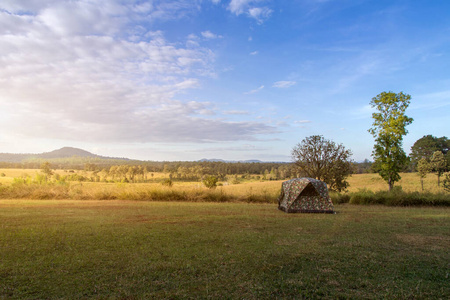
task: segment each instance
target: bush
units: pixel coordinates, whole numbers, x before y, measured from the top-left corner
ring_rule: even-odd
[[[445,191],[450,192],[450,173],[446,173],[445,175],[444,173],[443,187]]]
[[[161,181],[161,185],[169,187],[172,187],[173,185],[173,181],[170,179],[163,179],[165,180]]]
[[[217,186],[218,179],[214,176],[206,176],[202,182],[205,186],[206,187],[210,189],[216,188]]]
[[[346,193],[344,193],[330,192],[330,196],[332,200],[333,204],[340,204],[349,203],[350,199],[350,195]]]
[[[391,192],[385,191],[374,192],[367,190],[360,190],[357,192],[346,194],[331,193],[332,200],[334,204],[348,203],[358,205],[375,205],[400,206],[450,206],[450,197],[446,194],[442,193],[434,194],[430,193],[408,192],[402,191],[401,187],[396,187]]]

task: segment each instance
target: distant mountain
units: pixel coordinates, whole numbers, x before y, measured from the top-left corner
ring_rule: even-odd
[[[122,158],[108,157],[97,155],[92,153],[78,148],[68,147],[63,147],[63,148],[49,152],[38,154],[20,154],[4,153],[0,153],[0,162],[15,162],[19,163],[27,160],[36,159],[58,159],[75,157],[82,158],[110,159],[129,160],[128,158]]]
[[[258,160],[246,160],[232,161],[220,159],[204,159],[206,158],[199,160],[199,162],[216,162],[233,163],[238,163],[236,162],[245,163],[263,163],[262,161]]]
[[[36,155],[37,157],[46,159],[61,158],[73,157],[74,156],[81,157],[102,158],[104,158],[103,157],[84,150],[78,148],[68,147],[63,147],[63,148],[49,152],[44,153]]]

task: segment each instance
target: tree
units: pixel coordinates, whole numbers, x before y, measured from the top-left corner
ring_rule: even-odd
[[[418,168],[418,173],[420,177],[421,183],[422,193],[423,191],[423,180],[426,176],[431,170],[431,166],[429,162],[424,158],[421,158],[418,163],[417,170]]]
[[[313,135],[302,140],[292,151],[292,157],[299,172],[305,176],[321,180],[327,183],[330,190],[342,191],[348,187],[348,183],[345,179],[351,174],[352,170],[351,151],[347,149],[341,144],[337,144],[332,141],[326,139],[322,136],[318,135]]]
[[[431,135],[426,135],[421,138],[415,142],[413,146],[411,147],[411,151],[410,156],[414,164],[417,164],[420,159],[423,158],[427,159],[429,161],[431,157],[435,151],[441,151],[445,155],[447,154],[450,148],[450,140],[445,136],[438,138]]]
[[[397,94],[390,92],[383,92],[373,98],[370,103],[372,108],[376,108],[378,112],[371,114],[374,121],[371,128],[368,131],[375,137],[375,143],[372,155],[380,175],[389,185],[390,192],[395,183],[401,179],[399,172],[408,160],[406,155],[402,147],[403,136],[407,134],[406,126],[412,123],[413,119],[406,116],[405,112],[410,102],[411,96],[401,92]]]
[[[443,181],[443,187],[445,191],[450,192],[450,173],[446,173],[448,174],[445,174],[445,177]]]
[[[44,174],[46,182],[53,174],[53,173],[50,167],[50,163],[49,162],[45,162],[41,164],[41,172]]]
[[[218,180],[215,176],[206,176],[202,181],[205,186],[210,189],[216,188]]]
[[[431,165],[436,172],[437,172],[438,182],[438,186],[440,186],[440,178],[445,171],[447,166],[447,163],[443,153],[440,151],[435,151],[432,156],[431,159]]]

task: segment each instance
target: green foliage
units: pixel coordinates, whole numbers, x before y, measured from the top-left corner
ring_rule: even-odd
[[[447,168],[447,162],[445,158],[443,153],[440,151],[435,151],[432,156],[430,160],[431,165],[433,169],[433,170],[437,172],[438,182],[438,186],[440,186],[440,178]]]
[[[217,186],[218,179],[214,176],[206,176],[203,180],[202,182],[207,188],[212,189],[216,188]]]
[[[450,148],[450,140],[445,136],[438,138],[431,135],[426,135],[419,139],[414,144],[411,148],[411,152],[410,156],[413,162],[413,163],[417,164],[420,159],[424,158],[429,161],[435,151],[440,151],[446,155]]]
[[[348,186],[346,179],[352,172],[352,163],[351,158],[352,152],[344,147],[342,144],[337,144],[332,141],[326,139],[322,136],[318,135],[313,135],[302,140],[292,151],[292,157],[301,176],[310,177],[326,182],[330,190],[341,191],[345,190]]]
[[[375,192],[368,190],[362,190],[349,194],[350,199],[349,203],[354,204],[371,205],[375,204],[391,206],[450,206],[450,199],[447,195],[442,193],[438,194],[429,193],[409,192],[409,193],[402,191],[401,187],[395,187],[390,192],[386,191],[381,191]]]
[[[420,176],[422,192],[423,192],[423,180],[430,171],[431,173],[432,166],[431,168],[431,164],[424,158],[421,158],[418,163],[417,170],[418,168],[418,175]]]
[[[374,158],[376,166],[380,175],[389,185],[389,190],[392,190],[394,183],[400,180],[400,172],[408,160],[406,155],[402,147],[403,136],[407,134],[406,126],[412,123],[413,119],[406,116],[405,112],[410,102],[411,96],[401,92],[397,94],[390,92],[383,92],[373,98],[370,103],[372,108],[376,108],[378,112],[372,114],[373,122],[372,127],[368,131],[375,137],[375,143],[372,155]]]
[[[446,173],[444,176],[443,185],[444,190],[448,192],[450,192],[450,173]]]

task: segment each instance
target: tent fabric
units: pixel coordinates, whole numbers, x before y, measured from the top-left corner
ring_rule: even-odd
[[[327,186],[325,182],[311,178],[295,178],[282,183],[281,193],[278,199],[279,206],[277,207],[281,210],[289,213],[294,212],[317,213],[334,213],[331,199],[329,196]]]

